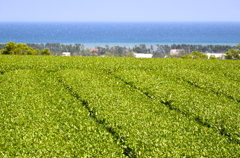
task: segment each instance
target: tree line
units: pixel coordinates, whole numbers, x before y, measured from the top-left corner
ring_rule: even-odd
[[[21,43],[17,43],[17,44],[11,41],[11,42],[5,44],[3,48],[3,46],[0,47],[1,48],[0,50],[0,54],[7,55],[50,55],[52,54],[49,50],[48,48],[43,49],[39,50],[41,49],[35,49],[31,47],[28,46],[28,45]]]
[[[96,51],[92,51],[88,49],[82,44],[72,44],[50,43],[30,43],[24,44],[20,43],[16,44],[14,42],[10,42],[5,44],[0,44],[0,54],[25,54],[30,55],[30,54],[34,55],[39,54],[47,54],[60,55],[64,52],[70,52],[74,56],[101,56],[99,55],[108,56],[129,57],[133,56],[133,52],[140,53],[152,53],[154,57],[161,57],[170,56],[170,49],[180,49],[185,50],[173,57],[180,57],[186,54],[190,54],[194,51],[205,53],[209,52],[210,53],[224,53],[230,50],[237,50],[239,46],[221,45],[199,45],[183,44],[161,45],[160,44],[148,46],[146,44],[142,44],[136,45],[132,47],[120,46],[108,46],[110,45],[102,46],[95,46]],[[14,47],[15,53],[8,50]],[[232,51],[231,53],[236,55],[237,52]],[[229,57],[231,54],[229,52]]]

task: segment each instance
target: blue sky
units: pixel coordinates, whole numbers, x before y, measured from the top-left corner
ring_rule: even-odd
[[[142,22],[149,21],[240,21],[240,0],[37,0],[0,0],[0,21],[76,21],[80,22],[89,21],[103,22],[108,21],[112,22],[119,21],[144,21]]]

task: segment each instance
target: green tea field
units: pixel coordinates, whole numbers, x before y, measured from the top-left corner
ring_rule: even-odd
[[[240,60],[204,60],[164,59],[157,58],[147,59],[108,57],[77,57],[43,56],[8,56],[0,55],[0,157],[100,157],[104,158],[113,157],[145,158],[154,157],[197,157],[236,158],[240,157]]]

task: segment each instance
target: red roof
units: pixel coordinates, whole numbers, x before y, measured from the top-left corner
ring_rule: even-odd
[[[91,52],[96,51],[98,51],[98,49],[90,49]]]

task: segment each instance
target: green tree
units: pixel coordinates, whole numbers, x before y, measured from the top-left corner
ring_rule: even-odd
[[[191,54],[194,60],[195,59],[207,59],[208,58],[206,54],[196,51],[193,51]]]
[[[240,50],[232,49],[228,50],[225,54],[226,54],[225,57],[227,59],[240,59],[240,55],[238,54],[240,54]]]
[[[110,57],[114,55],[110,52],[105,52],[104,56]]]
[[[152,44],[150,47],[150,53],[154,53],[154,46]]]
[[[6,48],[2,50],[2,54],[14,54],[14,52],[16,48],[16,47],[15,43],[11,41],[12,42],[6,43],[5,47]]]
[[[192,59],[193,58],[191,54],[186,54],[181,57],[183,59]]]
[[[212,55],[208,58],[212,60],[217,59],[214,55]]]
[[[92,54],[92,52],[88,49],[87,49],[83,51],[82,55],[85,56],[91,56]]]
[[[40,50],[36,49],[35,50],[32,48],[26,45],[27,44],[19,43],[15,44],[15,43],[11,41],[12,42],[6,43],[5,48],[1,50],[2,54],[17,55],[37,55],[39,51]]]
[[[193,53],[183,55],[181,58],[186,59],[192,59],[190,58],[195,59],[208,59],[208,56],[206,54],[196,51],[191,52]]]
[[[48,48],[47,48],[41,51],[42,56],[43,55],[51,55],[53,53],[50,52]]]
[[[143,53],[142,49],[140,47],[136,46],[132,49],[136,52],[139,53]]]

